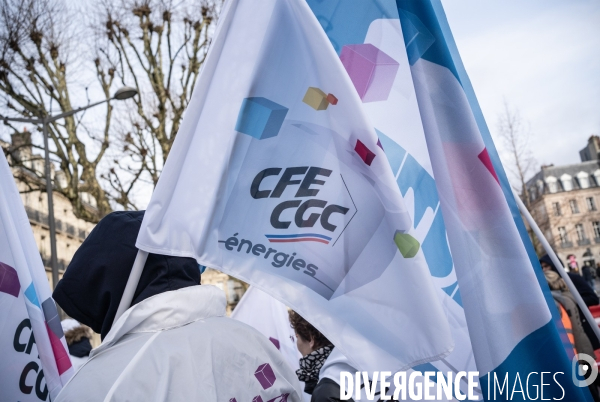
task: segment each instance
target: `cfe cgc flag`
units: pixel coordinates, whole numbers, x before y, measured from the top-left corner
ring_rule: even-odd
[[[55,398],[72,375],[73,370],[57,311],[39,252],[37,248],[26,212],[4,153],[0,153],[0,307],[2,311],[0,320],[0,401],[46,401]]]
[[[453,348],[452,334],[425,261],[420,241],[375,129],[363,111],[363,103],[342,63],[305,0],[272,0],[259,2],[232,0],[226,4],[201,76],[156,189],[145,214],[136,247],[152,253],[186,256],[251,283],[297,311],[321,331],[362,371],[395,371],[445,357]],[[367,95],[377,99],[387,92],[399,65],[389,57],[375,52],[371,54],[385,69],[373,72],[378,84]]]

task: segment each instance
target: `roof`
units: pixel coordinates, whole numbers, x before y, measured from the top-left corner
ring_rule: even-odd
[[[541,191],[545,194],[565,191],[578,190],[582,188],[600,187],[600,171],[598,177],[594,176],[594,173],[600,170],[600,159],[568,165],[558,166],[545,166],[529,180],[527,181],[526,185],[532,195],[532,200],[536,198]],[[560,178],[566,174],[572,177],[572,190],[565,190]],[[580,172],[584,172],[588,174],[589,187],[581,187],[581,184],[577,176]],[[555,191],[549,191],[548,182],[550,177],[556,178],[557,187]]]

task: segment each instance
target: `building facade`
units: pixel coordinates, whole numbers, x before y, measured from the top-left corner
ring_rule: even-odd
[[[600,259],[600,139],[596,136],[591,136],[585,149],[580,151],[581,163],[562,166],[542,166],[541,170],[526,183],[529,195],[529,208],[533,217],[558,255],[571,270],[578,270],[584,265],[596,266]]]
[[[209,268],[208,268],[201,274],[201,283],[204,284],[214,285],[225,292],[227,301],[226,313],[229,316],[237,304],[238,304],[249,285],[244,282],[219,271]]]

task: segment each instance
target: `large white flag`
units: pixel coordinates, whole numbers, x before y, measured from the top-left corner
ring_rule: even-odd
[[[51,295],[51,291],[26,213],[4,154],[0,151],[0,357],[0,401],[30,401],[49,400],[56,397],[73,373],[72,367],[56,307]]]
[[[166,165],[147,210],[137,242],[138,248],[154,253],[194,257],[203,265],[214,267],[263,289],[307,318],[362,370],[397,370],[444,357],[453,347],[452,335],[432,281],[413,224],[376,133],[364,113],[361,98],[310,8],[303,0],[231,1],[225,7],[209,56]],[[385,69],[373,72],[378,84],[370,96],[383,96],[398,70],[398,63],[384,54],[373,53]]]

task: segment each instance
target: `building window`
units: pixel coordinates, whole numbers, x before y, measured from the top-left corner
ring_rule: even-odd
[[[561,209],[560,204],[559,202],[556,202],[552,203],[553,208],[554,216],[561,216]]]
[[[578,214],[579,212],[578,205],[576,200],[569,200],[569,204],[572,212],[574,214]]]
[[[596,208],[595,202],[593,197],[588,197],[586,198],[586,202],[588,209],[588,211],[594,211],[598,210]]]
[[[582,241],[586,239],[584,228],[582,224],[576,224],[576,227],[575,225],[577,236],[579,241]]]
[[[581,171],[583,172],[579,172],[576,176],[579,183],[580,188],[583,189],[589,188],[590,184],[589,183],[589,177],[588,173]]]
[[[536,185],[537,183],[537,192],[540,196],[541,195],[544,193],[544,182],[540,180],[537,180]]]
[[[551,193],[556,193],[558,190],[557,180],[555,177],[551,176],[550,176],[546,178],[546,182],[548,186],[548,191]]]
[[[594,237],[597,239],[600,239],[600,221],[595,221],[591,224],[593,224]]]
[[[573,184],[571,175],[565,174],[560,177],[562,185],[564,191],[571,191],[573,188]]]
[[[596,184],[596,186],[600,186],[600,169],[597,169],[593,174]]]
[[[561,243],[566,243],[569,241],[568,238],[567,232],[565,227],[558,227],[558,230]]]

